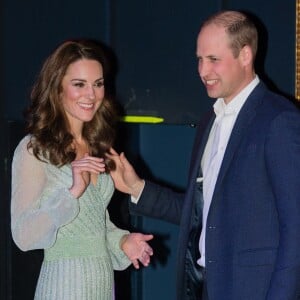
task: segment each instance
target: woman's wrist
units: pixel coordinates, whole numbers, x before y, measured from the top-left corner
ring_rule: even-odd
[[[124,245],[129,235],[130,234],[127,234],[123,235],[120,241],[120,249],[124,251]]]

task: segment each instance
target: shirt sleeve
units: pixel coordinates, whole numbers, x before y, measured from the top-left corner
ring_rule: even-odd
[[[110,254],[114,270],[123,270],[127,268],[131,263],[131,262],[120,246],[120,242],[123,236],[130,233],[126,230],[123,230],[117,227],[111,222],[108,211],[106,211],[106,224],[108,249]]]
[[[77,215],[79,211],[79,205],[77,200],[72,196],[67,187],[57,184],[48,179],[45,171],[47,163],[39,160],[27,149],[27,145],[31,137],[27,136],[20,142],[15,151],[12,163],[11,209],[11,228],[14,241],[19,248],[24,251],[36,249],[43,249],[51,247],[55,241],[58,228],[72,221]]]

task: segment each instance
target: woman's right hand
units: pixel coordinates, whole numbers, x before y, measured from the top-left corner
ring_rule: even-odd
[[[100,173],[105,172],[105,166],[103,158],[93,157],[87,154],[82,158],[74,160],[71,164],[73,181],[72,186],[68,189],[75,198],[79,198],[83,194],[87,187],[90,183],[90,177],[92,173],[97,175]]]

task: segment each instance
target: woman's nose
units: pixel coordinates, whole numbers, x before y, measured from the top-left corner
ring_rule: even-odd
[[[95,91],[93,86],[92,85],[88,85],[87,88],[87,95],[89,99],[94,99],[95,97]]]

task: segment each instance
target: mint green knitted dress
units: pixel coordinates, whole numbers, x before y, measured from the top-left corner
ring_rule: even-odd
[[[35,300],[113,300],[113,270],[123,270],[131,263],[119,246],[120,240],[127,232],[118,228],[111,222],[107,210],[107,206],[115,189],[110,175],[104,174],[100,175],[96,185],[90,184],[82,196],[78,199],[73,198],[68,189],[72,182],[72,171],[69,165],[58,168],[50,164],[37,160],[27,149],[27,144],[30,136],[26,136],[19,144],[15,150],[12,167],[11,227],[14,241],[21,250],[44,249],[44,258],[35,294]]]

